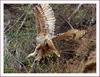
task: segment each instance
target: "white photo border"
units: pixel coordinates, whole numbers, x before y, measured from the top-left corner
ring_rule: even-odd
[[[4,76],[99,76],[99,67],[100,69],[99,65],[100,61],[99,63],[99,55],[100,57],[99,52],[99,1],[1,1],[1,8],[0,6],[1,12],[1,25],[0,23],[1,27],[1,31],[0,29],[1,33],[0,31],[1,35],[0,34],[1,41],[0,39],[1,43],[0,52],[1,50],[0,54],[1,52],[0,58],[1,56],[1,63],[0,61],[1,65],[0,68],[1,66],[1,75]],[[4,48],[3,49],[4,46],[3,41],[4,41],[3,37],[4,35],[3,30],[4,32],[3,28],[4,30],[3,26],[4,28],[3,24],[4,26],[4,20],[3,22],[4,18],[4,4],[33,4],[34,3],[49,3],[53,4],[51,3],[58,4],[82,4],[80,3],[85,4],[96,4],[96,63],[97,61],[96,66],[96,73],[4,73],[4,69],[3,71],[4,67],[3,53],[4,54],[3,52]]]

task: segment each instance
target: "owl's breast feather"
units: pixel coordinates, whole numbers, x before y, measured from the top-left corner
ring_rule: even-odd
[[[44,44],[46,40],[45,36],[37,36],[36,38],[37,44]]]

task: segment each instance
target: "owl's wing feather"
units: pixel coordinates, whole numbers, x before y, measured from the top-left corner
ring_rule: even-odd
[[[55,24],[56,19],[55,18],[54,13],[52,9],[49,4],[39,4],[35,7],[33,7],[34,11],[34,13],[36,20],[37,34],[42,34],[46,35],[50,38],[52,38],[54,36]]]
[[[54,40],[66,40],[75,39],[76,40],[81,38],[88,32],[85,30],[80,30],[76,29],[72,29],[68,31],[63,33],[58,34],[51,39]]]
[[[45,21],[43,15],[42,11],[41,13],[41,8],[37,5],[34,7],[33,7],[35,19],[36,21],[36,26],[37,34],[44,33],[45,33],[45,29],[44,31],[45,25]]]

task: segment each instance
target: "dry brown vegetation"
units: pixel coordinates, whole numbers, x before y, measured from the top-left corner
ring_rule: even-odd
[[[35,64],[33,68],[31,68],[32,63],[34,59],[35,58],[32,58],[26,59],[27,55],[32,52],[34,51],[36,44],[35,38],[36,34],[35,21],[31,5],[22,5],[14,4],[16,5],[10,4],[5,4],[4,7],[4,30],[5,38],[4,36],[5,41],[4,42],[5,46],[4,53],[4,72],[7,73],[26,73],[30,71],[30,72],[35,73],[86,73],[90,72],[91,73],[95,73],[96,71],[96,5],[94,4],[86,4],[82,5],[78,11],[73,15],[72,15],[76,8],[77,8],[78,4],[53,4],[51,5],[55,13],[55,16],[57,20],[56,22],[55,35],[59,33],[62,33],[69,30],[70,28],[69,24],[65,21],[68,20],[69,20],[70,24],[72,24],[74,28],[81,30],[87,30],[87,32],[85,36],[78,40],[71,40],[65,41],[67,40],[58,41],[54,40],[54,43],[58,50],[60,51],[61,57],[57,57],[55,54],[51,53],[42,58],[42,59],[39,63]],[[63,17],[64,19],[61,18]]]

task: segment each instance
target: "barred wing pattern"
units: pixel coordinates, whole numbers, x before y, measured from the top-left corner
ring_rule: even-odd
[[[55,18],[54,13],[52,9],[49,4],[39,4],[37,5],[34,7],[33,6],[34,14],[34,15],[36,19],[36,20],[37,34],[41,35],[48,36],[49,40],[50,39],[54,36],[55,24],[56,19]]]

